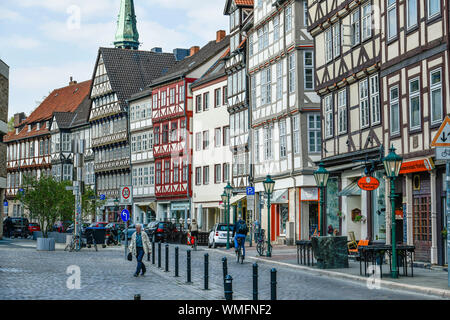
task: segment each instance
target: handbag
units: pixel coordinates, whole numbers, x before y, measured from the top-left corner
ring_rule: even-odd
[[[127,258],[128,261],[132,261],[132,254],[133,253],[129,252]]]

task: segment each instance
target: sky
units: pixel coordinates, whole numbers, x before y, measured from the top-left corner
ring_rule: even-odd
[[[9,117],[19,112],[25,112],[28,116],[51,91],[68,85],[71,76],[78,82],[89,80],[92,76],[99,47],[113,47],[119,10],[120,0],[0,0],[0,59],[10,66],[10,84]],[[217,30],[228,30],[228,19],[223,13],[225,0],[135,0],[136,13],[141,45],[140,50],[149,50],[155,47],[162,47],[164,52],[171,52],[175,48],[189,48],[196,45],[203,46],[209,41],[215,39]]]

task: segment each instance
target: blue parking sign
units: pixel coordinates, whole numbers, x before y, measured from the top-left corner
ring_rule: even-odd
[[[247,196],[255,195],[255,188],[253,187],[247,187],[246,190]]]
[[[130,213],[129,212],[127,209],[124,209],[121,213],[121,217],[124,222],[127,222],[128,221],[130,217]]]

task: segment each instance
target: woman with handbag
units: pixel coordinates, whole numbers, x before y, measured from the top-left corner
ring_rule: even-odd
[[[136,232],[132,235],[131,242],[129,246],[129,250],[130,254],[128,256],[128,261],[131,258],[130,253],[137,258],[137,268],[134,277],[138,277],[140,272],[142,271],[142,276],[144,276],[146,272],[146,267],[142,261],[144,256],[150,253],[150,242],[148,236],[145,232],[142,232],[142,225],[136,223]]]

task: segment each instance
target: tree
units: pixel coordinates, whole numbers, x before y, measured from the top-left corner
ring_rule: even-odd
[[[8,132],[14,131],[14,117],[11,117],[9,121],[8,122]]]
[[[82,216],[84,220],[90,216],[96,216],[96,214],[97,208],[101,207],[107,202],[104,200],[99,200],[95,192],[92,188],[88,187],[84,189],[86,190],[82,196]]]
[[[46,238],[56,222],[72,219],[75,209],[75,199],[71,190],[66,190],[66,186],[71,184],[65,181],[61,182],[56,181],[52,176],[42,175],[39,180],[32,176],[25,176],[23,184],[21,188],[21,192],[18,193],[17,198],[24,206],[39,222],[40,227],[44,237]]]

